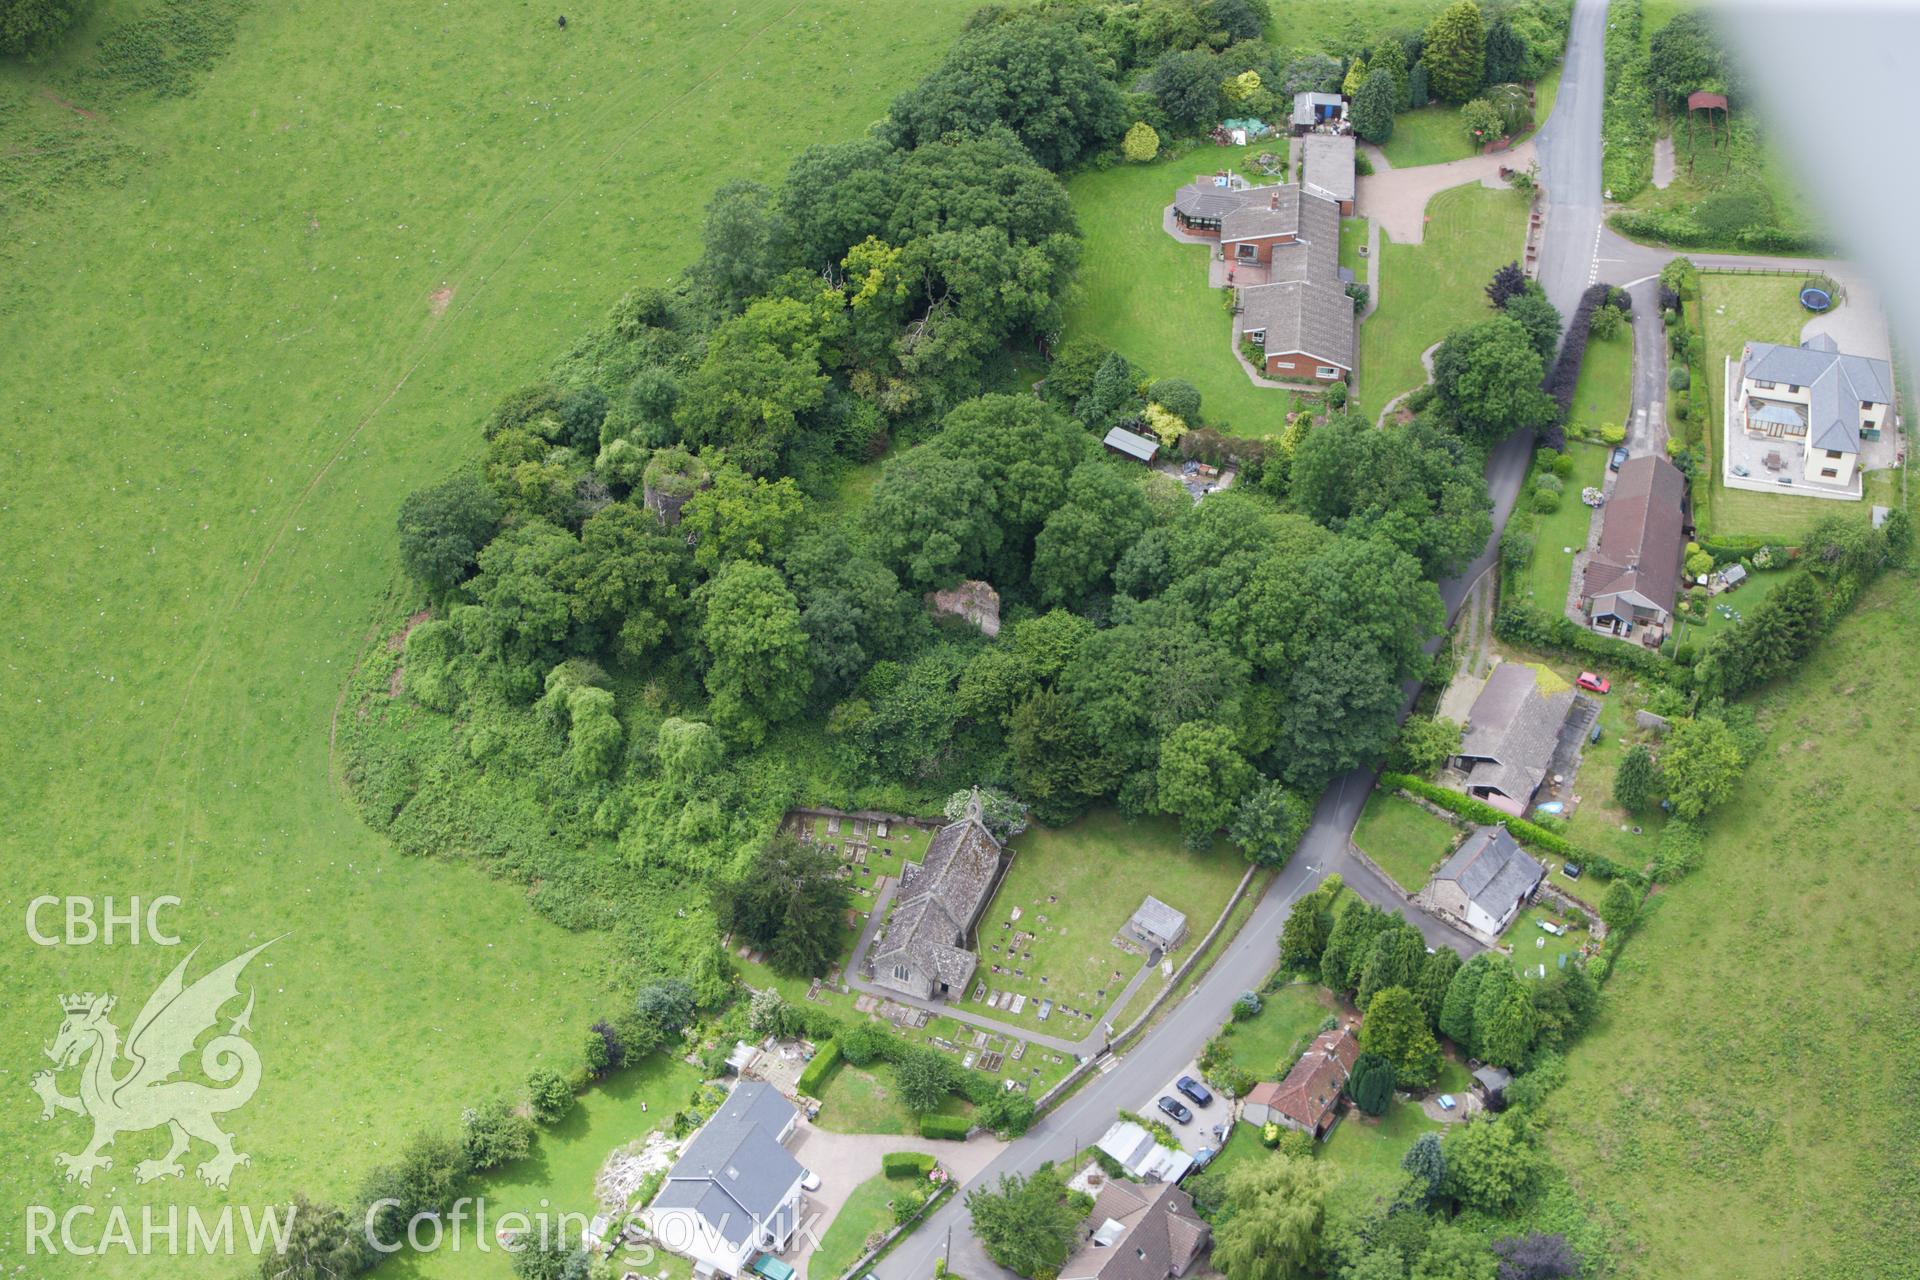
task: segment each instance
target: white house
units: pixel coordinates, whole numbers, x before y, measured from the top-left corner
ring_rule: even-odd
[[[1730,416],[1729,435],[1737,427],[1749,441],[1764,445],[1767,469],[1820,489],[1853,489],[1863,440],[1878,440],[1885,426],[1892,397],[1892,375],[1888,361],[1841,352],[1832,338],[1822,334],[1795,348],[1756,341],[1745,344],[1741,365],[1740,391]]]
[[[1121,1120],[1112,1125],[1096,1144],[1098,1149],[1116,1161],[1134,1177],[1150,1181],[1177,1182],[1191,1169],[1194,1158],[1183,1150],[1162,1146],[1145,1127],[1133,1121]]]
[[[694,1261],[696,1275],[745,1276],[758,1253],[783,1251],[792,1241],[800,1220],[803,1167],[782,1145],[797,1125],[798,1113],[791,1103],[765,1082],[743,1081],[690,1141],[651,1204],[641,1214],[642,1225],[659,1245]]]
[[[1521,849],[1504,827],[1483,826],[1467,837],[1432,878],[1423,895],[1424,904],[1450,914],[1487,937],[1497,937],[1513,919],[1522,905],[1531,900],[1546,875],[1544,867]]]

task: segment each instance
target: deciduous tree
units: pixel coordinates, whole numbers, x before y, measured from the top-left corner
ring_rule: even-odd
[[[996,1187],[971,1191],[965,1198],[974,1233],[994,1261],[1019,1275],[1034,1278],[1055,1274],[1073,1251],[1079,1221],[1091,1207],[1091,1197],[1067,1190],[1062,1179],[1051,1170],[1029,1175],[1003,1175]]]
[[[1313,806],[1307,798],[1276,781],[1262,780],[1254,783],[1239,802],[1227,832],[1252,862],[1271,866],[1283,865],[1291,856],[1311,823]]]
[[[1424,1011],[1410,991],[1403,987],[1388,987],[1376,994],[1367,1008],[1360,1032],[1361,1048],[1392,1061],[1399,1082],[1413,1089],[1425,1089],[1438,1078],[1440,1063],[1439,1047],[1428,1027]]]
[[[808,977],[825,975],[837,955],[848,895],[844,881],[839,879],[838,859],[821,845],[805,844],[781,834],[757,851],[738,875],[716,890],[715,909],[722,929],[768,954],[769,961],[780,973]]]
[[[1237,1280],[1289,1280],[1306,1275],[1319,1247],[1329,1186],[1328,1176],[1317,1162],[1275,1155],[1271,1158],[1234,1165],[1225,1176],[1224,1195],[1228,1212],[1215,1226],[1212,1258],[1215,1266]]]
[[[480,550],[494,534],[503,512],[499,497],[472,472],[463,471],[446,481],[411,493],[402,503],[398,520],[400,553],[404,569],[433,594],[445,593],[464,580],[476,564]]]
[[[778,572],[771,567],[737,560],[726,566],[699,591],[703,615],[701,638],[709,661],[704,682],[712,699],[711,713],[714,723],[729,735],[757,745],[769,727],[796,714],[804,703],[811,676],[807,661],[807,641],[795,599]]]
[[[1179,815],[1184,845],[1199,851],[1211,846],[1214,831],[1226,825],[1256,774],[1240,751],[1235,734],[1229,727],[1205,721],[1190,721],[1177,726],[1161,743],[1157,787],[1158,804],[1163,812]]]

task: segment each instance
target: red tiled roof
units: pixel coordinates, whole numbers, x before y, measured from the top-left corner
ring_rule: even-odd
[[[1280,1084],[1269,1105],[1308,1130],[1316,1132],[1331,1118],[1338,1105],[1341,1089],[1359,1055],[1359,1045],[1352,1033],[1344,1027],[1320,1034]]]

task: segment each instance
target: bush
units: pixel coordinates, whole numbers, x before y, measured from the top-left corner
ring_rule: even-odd
[[[1127,161],[1137,163],[1149,162],[1156,158],[1160,149],[1160,139],[1157,131],[1145,121],[1139,121],[1129,128],[1122,141],[1122,153]]]
[[[1603,424],[1599,433],[1602,442],[1611,447],[1624,443],[1626,432],[1624,425],[1618,424]]]
[[[818,1046],[813,1058],[801,1072],[796,1085],[798,1092],[804,1095],[818,1098],[822,1088],[842,1059],[842,1052],[837,1039],[829,1038]]]
[[[1705,831],[1696,822],[1674,817],[1663,829],[1653,863],[1653,875],[1657,881],[1672,882],[1697,869],[1704,855]]]
[[[1531,532],[1516,521],[1510,521],[1502,534],[1499,546],[1500,555],[1503,566],[1511,572],[1517,572],[1525,568],[1534,553],[1535,540]]]
[[[1335,382],[1330,384],[1325,394],[1326,403],[1329,408],[1336,411],[1343,409],[1348,401],[1348,388],[1344,382]],[[1363,305],[1364,298],[1355,300]],[[1350,291],[1356,286],[1349,286]],[[1365,286],[1357,286],[1363,290]]]
[[[835,1035],[840,1052],[846,1061],[857,1067],[864,1067],[878,1060],[890,1060],[896,1056],[896,1050],[903,1047],[896,1037],[874,1022],[863,1020]]]
[[[1559,495],[1563,493],[1565,488],[1564,483],[1559,476],[1554,474],[1550,471],[1546,471],[1534,477],[1534,485],[1536,492],[1544,492]]]
[[[939,1114],[925,1114],[919,1118],[919,1130],[922,1137],[939,1140],[964,1141],[972,1127],[970,1119],[963,1116],[951,1116]]]
[[[565,1078],[552,1069],[538,1068],[528,1076],[529,1104],[533,1115],[540,1123],[550,1125],[563,1118],[575,1103],[574,1090]]]
[[[1607,11],[1608,23],[1604,43],[1606,90],[1603,105],[1603,189],[1611,200],[1626,201],[1639,192],[1651,178],[1655,126],[1647,56],[1642,44],[1642,6],[1640,0],[1617,0]]]
[[[1670,369],[1667,380],[1669,389],[1675,391],[1684,391],[1689,389],[1690,383],[1690,372],[1685,366],[1677,366]]]
[[[1168,412],[1192,424],[1199,421],[1203,395],[1189,381],[1179,378],[1164,378],[1151,383],[1146,396],[1150,402],[1157,403]]]
[[[1551,514],[1557,511],[1561,504],[1561,495],[1557,492],[1544,489],[1537,489],[1534,494],[1530,505],[1532,511],[1541,514]]]
[[[1571,476],[1573,470],[1574,462],[1571,454],[1564,451],[1552,452],[1547,464],[1553,474],[1563,480]]]
[[[1005,1089],[993,1078],[978,1076],[986,1086],[988,1094],[979,1104],[976,1114],[977,1121],[984,1127],[992,1129],[1000,1138],[1009,1139],[1021,1136],[1030,1128],[1037,1116],[1037,1105],[1028,1093]]]
[[[916,1176],[924,1177],[930,1174],[937,1164],[936,1158],[931,1154],[915,1152],[892,1152],[882,1156],[882,1171],[885,1176],[897,1178]]]
[[[1235,1021],[1246,1021],[1258,1015],[1263,1006],[1259,996],[1250,990],[1242,993],[1235,1001],[1232,1007],[1232,1016]]]

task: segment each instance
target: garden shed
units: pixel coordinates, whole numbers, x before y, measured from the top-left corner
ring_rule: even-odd
[[[1166,951],[1178,945],[1186,937],[1187,925],[1185,914],[1149,894],[1127,922],[1126,931],[1128,937],[1151,948]]]

